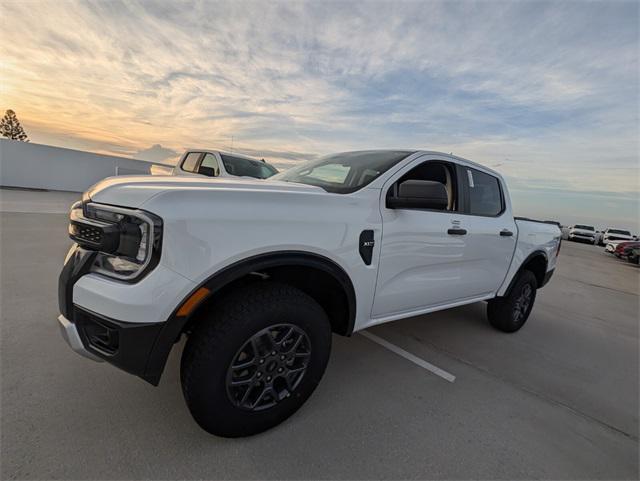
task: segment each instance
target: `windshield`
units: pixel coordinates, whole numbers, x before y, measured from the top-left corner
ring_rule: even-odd
[[[309,161],[273,177],[276,180],[306,184],[320,187],[328,192],[344,194],[355,192],[370,183],[390,168],[412,153],[411,151],[358,151],[330,155],[317,160]]]
[[[593,231],[595,230],[593,226],[581,225],[575,225],[574,228],[577,229],[588,230]]]
[[[221,154],[221,155],[226,171],[232,175],[237,176],[246,176],[261,179],[265,179],[270,177],[277,173],[277,170],[271,165],[264,162],[248,159],[227,154]]]
[[[608,233],[614,234],[618,234],[630,236],[630,232],[629,231],[614,229],[609,229]]]

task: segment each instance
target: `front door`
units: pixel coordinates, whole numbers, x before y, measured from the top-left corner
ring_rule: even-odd
[[[391,178],[382,191],[381,208],[383,224],[379,270],[372,314],[372,318],[382,318],[454,302],[472,296],[473,292],[467,282],[468,267],[465,263],[467,240],[464,231],[465,216],[459,214],[463,206],[460,183],[455,165],[434,158],[429,160],[422,156]],[[400,182],[411,179],[436,181],[445,184],[449,198],[449,205],[443,210],[399,209],[386,208],[386,197]]]

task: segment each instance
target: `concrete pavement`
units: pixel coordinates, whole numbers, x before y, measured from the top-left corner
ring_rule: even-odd
[[[288,421],[273,430],[248,439],[227,440],[209,436],[192,421],[182,399],[179,382],[180,344],[173,350],[160,386],[155,388],[106,364],[93,363],[72,352],[60,337],[57,326],[57,278],[68,244],[66,215],[1,212],[1,316],[1,479],[223,479],[364,478],[461,479],[638,479],[638,269],[603,253],[603,248],[564,242],[558,270],[550,284],[541,291],[528,324],[512,336],[490,329],[481,303],[376,327],[370,332],[457,376],[452,384],[360,335],[349,338],[335,337],[331,361],[321,385],[304,407]]]

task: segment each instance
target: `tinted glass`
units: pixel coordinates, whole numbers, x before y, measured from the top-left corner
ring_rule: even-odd
[[[221,154],[225,169],[230,174],[236,176],[246,176],[255,178],[264,179],[272,176],[277,172],[272,166],[260,161],[255,161],[239,157]]]
[[[469,205],[471,214],[487,216],[496,216],[502,212],[503,208],[502,198],[499,181],[496,177],[476,170],[467,168],[467,178],[469,190]]]
[[[577,229],[588,230],[593,231],[595,230],[593,226],[581,225],[575,225],[574,228]]]
[[[608,232],[608,233],[613,234],[630,235],[630,233],[629,231],[614,229],[610,229]]]
[[[201,174],[212,176],[219,176],[219,168],[217,160],[213,154],[207,153],[204,157],[201,163],[199,170]]]
[[[306,162],[274,177],[274,180],[278,180],[318,186],[329,192],[342,194],[354,192],[370,183],[390,168],[412,153],[411,151],[361,151],[335,154],[316,160]]]
[[[199,158],[201,154],[201,153],[192,152],[192,153],[187,154],[187,155],[182,165],[182,169],[186,171],[193,172],[195,171],[195,167]]]

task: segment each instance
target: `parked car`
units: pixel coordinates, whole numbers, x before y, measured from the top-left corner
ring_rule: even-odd
[[[616,257],[621,258],[625,258],[630,254],[632,249],[636,247],[640,247],[640,242],[634,241],[623,241],[617,243],[613,252]]]
[[[231,437],[249,435],[269,429],[293,414],[313,392],[325,371],[331,348],[332,332],[346,336],[381,323],[486,300],[489,324],[503,332],[515,332],[525,324],[533,308],[537,290],[547,284],[554,271],[561,243],[558,225],[513,217],[505,179],[493,170],[455,156],[432,152],[402,150],[341,153],[305,163],[269,180],[229,179],[213,182],[197,177],[113,177],[94,185],[71,210],[69,231],[73,242],[59,279],[60,328],[71,348],[90,359],[104,360],[157,386],[172,347],[184,333],[187,337],[181,363],[182,388],[188,408],[199,425],[212,434]]]
[[[215,150],[199,150],[187,150],[183,155],[173,171],[173,175],[180,176],[234,177],[248,177],[262,179],[268,178],[278,173],[277,169],[265,161],[234,153],[233,154]]]
[[[606,229],[603,234],[599,245],[605,245],[609,242],[614,241],[622,241],[633,240],[633,237],[629,231],[618,229]]]
[[[605,252],[613,254],[615,252],[617,245],[623,242],[621,241],[610,241],[612,242],[608,242],[605,246]]]
[[[595,244],[595,229],[593,226],[577,224],[570,228],[568,236],[568,240],[575,241],[583,242],[587,242],[591,244]]]

